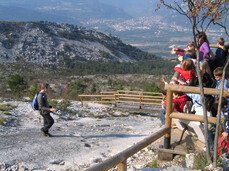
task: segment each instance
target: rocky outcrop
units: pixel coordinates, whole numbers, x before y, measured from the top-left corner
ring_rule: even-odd
[[[84,28],[78,28],[77,26],[66,24],[62,24],[43,22],[22,22],[18,23],[6,22],[0,22],[0,63],[14,63],[18,62],[33,63],[44,65],[55,65],[59,66],[74,62],[83,62],[100,60],[103,61],[115,60],[120,61],[134,61],[139,60],[138,54],[136,56],[135,48],[125,44],[117,38],[98,32]]]

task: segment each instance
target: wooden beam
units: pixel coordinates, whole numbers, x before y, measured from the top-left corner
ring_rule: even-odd
[[[85,171],[106,171],[118,165],[118,164],[123,162],[128,158],[137,152],[146,147],[150,144],[157,140],[168,132],[170,132],[170,128],[164,128],[162,129],[150,136],[137,143],[123,151],[104,161],[103,162],[91,167],[91,168],[86,169]]]
[[[204,122],[204,116],[202,115],[189,114],[183,113],[174,112],[170,114],[169,117],[171,118],[180,119],[192,121]],[[212,124],[216,123],[216,117],[208,117],[208,123],[214,123]]]
[[[165,90],[167,90],[179,92],[184,92],[188,93],[187,92],[191,93],[200,94],[200,89],[199,87],[189,86],[172,85],[167,85],[169,84],[165,85]],[[209,95],[219,95],[220,91],[220,89],[210,88],[204,88],[204,94]],[[229,96],[229,91],[225,90],[224,90],[223,94],[225,95],[223,96]]]
[[[175,150],[169,149],[159,148],[158,151],[160,151],[168,153],[177,154],[182,155],[186,155],[187,153],[183,151]]]

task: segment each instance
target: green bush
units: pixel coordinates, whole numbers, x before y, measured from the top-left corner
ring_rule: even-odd
[[[67,110],[68,106],[72,105],[71,104],[69,100],[63,100],[59,103],[58,104],[58,108],[65,112],[68,112],[68,108]]]
[[[79,99],[78,96],[80,94],[84,93],[84,92],[87,87],[87,85],[83,84],[79,81],[77,81],[70,83],[70,84],[67,88],[65,95],[65,97],[66,95],[68,99],[78,100]]]
[[[201,170],[205,170],[203,169],[210,164],[208,162],[207,159],[206,152],[203,151],[195,155],[194,162],[194,168],[193,169]]]
[[[27,83],[26,82],[22,76],[16,74],[16,75],[11,76],[9,80],[8,79],[8,84],[10,88],[13,93],[21,93],[25,91],[27,87]]]
[[[149,92],[160,92],[160,88],[154,83],[146,83],[144,87],[144,90],[142,91]]]
[[[38,85],[36,80],[32,85],[30,89],[29,88],[28,93],[30,100],[32,100],[34,96],[38,91]]]
[[[0,125],[4,125],[5,118],[4,117],[0,117]]]
[[[147,167],[152,168],[157,168],[157,160],[154,160],[153,162],[148,165],[147,166]]]
[[[49,105],[55,108],[58,108],[58,101],[54,100],[53,100],[49,102]]]
[[[9,104],[1,104],[0,107],[0,111],[8,111],[13,109],[17,107]]]

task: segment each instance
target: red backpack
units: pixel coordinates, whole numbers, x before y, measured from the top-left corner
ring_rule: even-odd
[[[218,150],[218,156],[222,155],[224,153],[228,153],[229,155],[229,139],[228,138],[220,137],[218,141],[218,147],[217,152]]]

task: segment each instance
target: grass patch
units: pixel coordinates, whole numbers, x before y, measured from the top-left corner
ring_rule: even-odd
[[[207,160],[206,152],[202,151],[201,152],[195,155],[194,161],[194,165],[193,169],[200,170],[204,170],[205,167],[209,165],[208,161]]]
[[[126,132],[132,131],[131,130],[131,128],[126,128]]]
[[[11,104],[1,104],[0,107],[0,111],[8,111],[13,109],[17,107],[18,106],[9,105]]]
[[[4,125],[5,118],[4,117],[0,117],[0,125]]]
[[[153,162],[148,165],[147,166],[147,167],[152,168],[157,168],[157,160],[154,160]]]
[[[12,115],[12,114],[6,111],[5,113],[4,111],[4,115]]]

